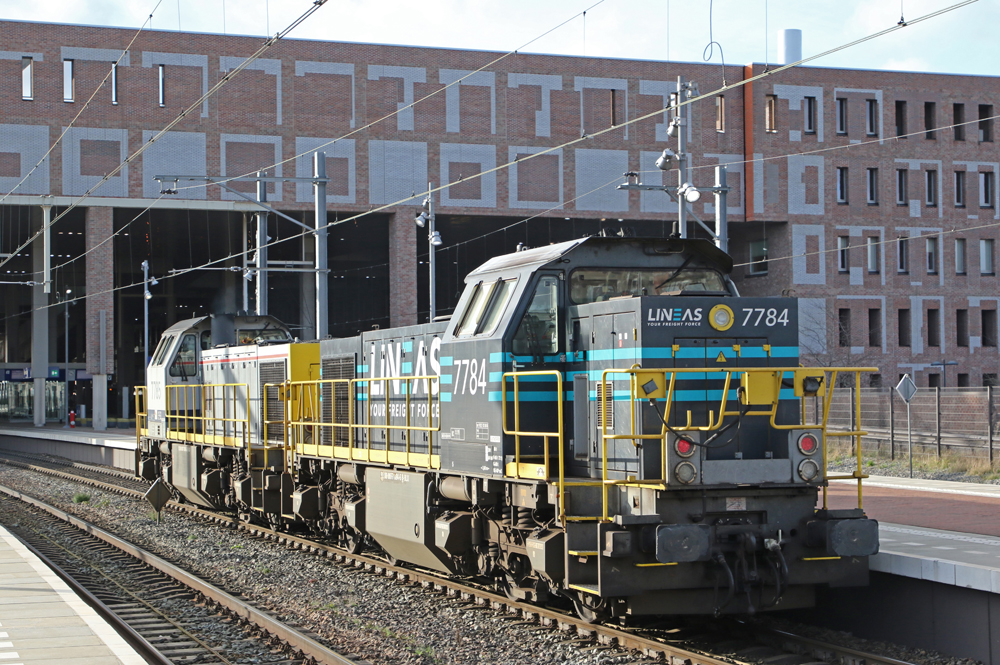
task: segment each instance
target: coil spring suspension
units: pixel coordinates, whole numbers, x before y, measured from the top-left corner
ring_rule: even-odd
[[[536,526],[533,518],[532,517],[532,509],[528,508],[516,508],[517,513],[516,526],[523,529],[532,529]]]

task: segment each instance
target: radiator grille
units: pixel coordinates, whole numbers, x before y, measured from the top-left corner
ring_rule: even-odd
[[[284,359],[273,362],[260,362],[259,371],[265,419],[269,421],[281,421],[284,416],[284,404],[280,398],[278,386],[271,386],[265,389],[265,384],[279,384],[284,382],[286,378],[286,361]],[[268,429],[267,442],[279,444],[283,442],[283,433],[280,425],[271,425]]]
[[[607,420],[607,428],[610,432],[614,430],[614,397],[613,384],[610,382],[596,382],[597,423],[598,428],[603,430],[605,426],[605,417]]]
[[[350,393],[349,384],[345,383],[330,384],[324,383],[322,387],[322,423],[348,424],[350,413]],[[356,360],[354,355],[323,359],[321,365],[322,379],[326,380],[355,378]],[[347,428],[333,428],[323,427],[321,433],[321,441],[323,445],[330,445],[332,440],[334,445],[341,446],[347,446],[349,432]]]

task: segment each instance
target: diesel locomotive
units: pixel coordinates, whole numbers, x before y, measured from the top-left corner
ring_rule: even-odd
[[[356,552],[368,548],[395,562],[491,580],[510,597],[539,602],[562,599],[589,621],[609,616],[743,613],[810,606],[818,585],[866,585],[869,556],[878,552],[878,526],[862,512],[860,445],[857,469],[858,508],[833,510],[826,507],[827,449],[834,436],[861,436],[861,432],[827,432],[826,421],[837,386],[875,368],[801,367],[796,299],[740,296],[731,278],[732,259],[707,241],[672,238],[587,237],[492,258],[467,277],[463,294],[449,321],[364,332],[356,337],[300,342],[271,317],[202,317],[179,322],[165,332],[148,368],[147,386],[138,395],[137,476],[167,482],[178,498],[278,528],[309,532]]]

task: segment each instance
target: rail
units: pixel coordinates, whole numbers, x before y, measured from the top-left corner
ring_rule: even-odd
[[[166,436],[170,438],[219,446],[246,447],[250,439],[249,396],[248,384],[244,383],[215,384],[166,385]]]
[[[786,430],[814,427],[822,431],[822,506],[827,509],[827,480],[856,479],[858,486],[858,509],[863,507],[862,480],[868,476],[863,472],[860,440],[868,433],[858,428],[837,432],[828,431],[827,427],[833,396],[836,391],[838,375],[852,373],[858,386],[862,372],[877,372],[877,368],[826,367],[822,368],[772,367],[720,369],[700,368],[645,368],[635,364],[629,368],[603,369],[600,384],[604,393],[613,385],[615,375],[624,375],[629,382],[629,427],[626,433],[615,433],[610,418],[601,418],[601,479],[566,480],[563,423],[563,379],[560,371],[507,372],[502,375],[503,433],[515,436],[515,461],[513,477],[522,478],[521,437],[543,438],[544,458],[540,473],[550,480],[549,439],[558,440],[559,456],[558,492],[560,521],[609,521],[609,487],[624,485],[667,489],[666,464],[668,452],[668,422],[676,400],[678,379],[702,377],[712,374],[724,374],[722,393],[717,407],[708,408],[706,425],[695,425],[689,409],[685,424],[669,428],[674,432],[714,432],[721,428],[726,418],[766,417],[772,429]],[[660,442],[663,464],[660,478],[609,478],[608,443],[618,440],[640,441],[647,440]],[[521,394],[519,383],[520,378],[551,376],[557,383],[558,426],[555,431],[521,431]],[[783,388],[793,388],[797,397],[804,398],[803,381],[815,380],[823,399],[822,420],[817,423],[806,423],[803,409],[797,409],[801,422],[786,424],[777,422]],[[856,469],[849,475],[828,476],[828,452],[826,441],[827,437],[855,437]],[[564,490],[569,487],[601,487],[602,515],[566,515]],[[651,398],[665,401],[659,433],[644,433],[638,421],[636,403]],[[513,429],[508,428],[508,382],[513,379]],[[747,409],[730,410],[729,406],[734,379],[741,384],[735,399]],[[860,411],[860,391],[856,391],[856,408]]]
[[[429,434],[441,430],[439,396],[430,391],[431,383],[440,379],[435,375],[380,377],[294,381],[264,385],[265,395],[269,388],[278,389],[285,407],[281,418],[273,418],[267,412],[263,423],[265,442],[271,427],[281,426],[283,447],[292,454],[307,454],[335,459],[398,464],[422,468],[440,468],[440,457],[433,454],[432,441],[428,436],[427,452],[414,452],[413,434],[420,432]],[[403,450],[392,450],[391,431],[404,432]],[[346,422],[338,422],[336,416],[338,409],[345,401],[347,406]],[[414,386],[421,381],[427,398],[414,399]],[[330,422],[323,418],[323,401],[327,395],[330,400]],[[385,448],[375,448],[374,431],[381,431]],[[361,411],[357,405],[361,391],[365,393],[367,406]],[[322,443],[324,430],[330,432],[329,445]],[[344,432],[341,441],[347,445],[338,446],[338,432]],[[392,418],[403,418],[403,424],[392,424]],[[371,399],[376,392],[381,392],[382,400]],[[364,422],[354,422],[360,414],[364,416]],[[370,390],[375,385],[381,385],[382,391]],[[377,413],[378,407],[382,407],[382,414]],[[420,420],[427,424],[414,424]],[[324,391],[327,386],[329,390],[328,396]]]

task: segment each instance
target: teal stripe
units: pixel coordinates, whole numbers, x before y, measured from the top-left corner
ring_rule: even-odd
[[[404,375],[412,373],[412,362],[403,362],[402,364],[401,371]]]
[[[492,383],[500,382],[502,378],[502,372],[489,372],[489,382],[494,382]]]
[[[504,358],[504,354],[501,352],[494,352],[490,353],[489,360],[490,363],[499,363],[503,362]]]
[[[441,402],[451,402],[452,400],[452,395],[451,393],[447,393],[441,392],[439,396]]]
[[[453,379],[452,375],[441,375],[439,379],[441,384],[452,384]]]
[[[413,347],[413,342],[411,341],[404,341],[402,344],[402,350],[407,353],[411,352]]]
[[[797,346],[786,347],[782,346],[772,346],[771,351],[771,357],[796,358],[799,356],[799,347]]]
[[[358,374],[364,374],[368,372],[368,365],[356,365],[356,370]]]
[[[768,358],[767,354],[762,347],[742,347],[740,353],[743,358]]]
[[[452,366],[454,360],[453,356],[440,356],[440,364],[442,367],[447,366]]]
[[[644,359],[666,359],[673,358],[673,350],[669,347],[657,348],[659,347],[641,348],[641,357]]]

